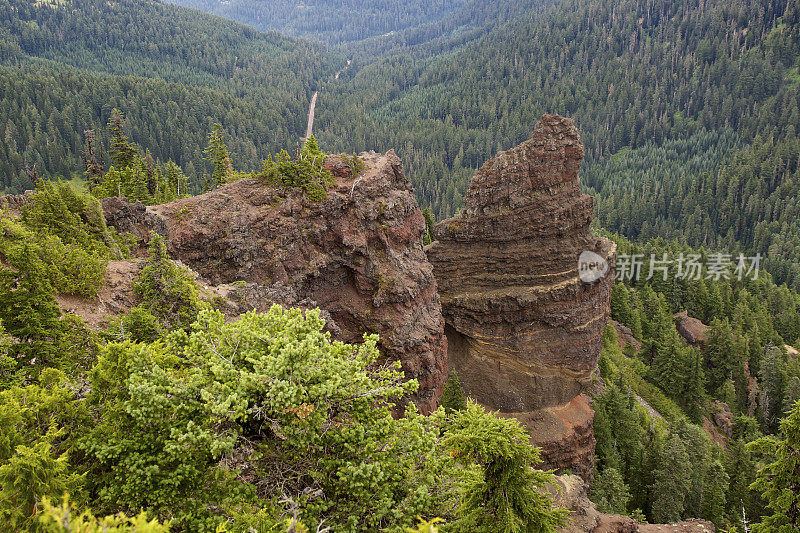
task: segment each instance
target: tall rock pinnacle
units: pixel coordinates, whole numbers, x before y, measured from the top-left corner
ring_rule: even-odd
[[[601,349],[602,335],[608,316],[616,246],[590,233],[593,199],[579,190],[578,173],[585,149],[571,119],[545,114],[534,129],[531,139],[488,160],[471,179],[462,215],[436,224],[436,241],[426,249],[434,268],[446,324],[449,366],[456,369],[467,393],[485,406],[520,419],[531,431],[533,442],[543,447],[543,456],[550,467],[569,467],[578,472],[589,475],[594,441],[591,430],[592,412],[581,395],[590,382]],[[585,282],[579,276],[579,258],[583,252],[591,252],[608,266],[596,280]]]

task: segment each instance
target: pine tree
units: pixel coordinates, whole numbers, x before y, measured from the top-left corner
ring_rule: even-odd
[[[658,466],[654,473],[655,480],[651,488],[652,500],[652,517],[655,522],[664,523],[679,521],[682,517],[685,507],[685,497],[691,486],[691,465],[685,446],[677,434],[673,434],[668,437],[661,450]]]
[[[448,378],[445,383],[442,394],[440,404],[445,410],[446,414],[451,414],[455,411],[463,411],[466,407],[466,399],[458,378],[457,372],[454,369],[450,371]]]
[[[688,352],[691,356],[693,363],[688,378],[687,386],[682,397],[682,404],[686,407],[687,414],[692,421],[696,423],[700,423],[702,418],[702,405],[705,395],[705,376],[703,368],[703,359],[701,351],[695,348],[689,348]]]
[[[540,461],[538,449],[530,446],[528,434],[515,419],[504,419],[485,416],[485,409],[471,402],[464,411],[460,411],[449,428],[445,442],[452,450],[451,455],[461,461],[473,461],[484,474],[468,487],[463,497],[461,516],[454,526],[458,530],[486,533],[501,531],[509,533],[529,533],[551,531],[565,522],[566,514],[564,510],[552,508],[552,501],[541,489],[550,478],[549,474],[532,469]]]
[[[102,157],[102,146],[98,144],[96,138],[94,129],[84,130],[86,148],[82,152],[82,156],[84,167],[84,177],[89,183],[91,187],[98,183],[104,172]],[[97,160],[99,155],[100,161]]]
[[[222,125],[217,122],[209,136],[208,144],[204,152],[207,160],[212,165],[212,177],[211,182],[214,187],[218,187],[228,182],[233,173],[232,165],[229,153],[224,141],[223,136]]]
[[[616,468],[606,468],[596,476],[592,486],[591,498],[597,505],[599,510],[604,513],[623,514],[627,514],[627,506],[631,498],[628,487],[624,482],[622,475]]]
[[[434,238],[433,227],[435,223],[435,218],[430,208],[427,207],[422,210],[422,212],[425,222],[425,232],[423,235],[423,245],[427,245],[431,243]]]
[[[736,364],[742,364],[743,346],[735,340],[733,331],[727,318],[721,319],[715,318],[711,324],[705,350],[705,358],[707,366],[708,386],[710,392],[716,392],[726,381],[732,377],[732,372]]]
[[[747,516],[752,518],[760,515],[760,503],[755,493],[749,489],[755,479],[756,465],[744,439],[739,437],[730,446],[725,465],[725,469],[729,479],[729,486],[726,500],[727,514],[732,517],[742,517],[742,506]]]
[[[109,130],[112,136],[109,152],[111,156],[111,163],[116,169],[121,170],[125,169],[133,164],[138,152],[134,144],[130,142],[124,132],[125,122],[124,114],[115,107],[108,123]]]
[[[11,335],[22,341],[11,346],[9,350],[11,356],[17,361],[17,365],[31,365],[35,360],[42,364],[52,364],[60,356],[52,340],[61,336],[65,324],[60,320],[61,312],[53,296],[53,290],[46,276],[41,270],[44,266],[27,245],[23,252],[23,257],[27,257],[26,263],[30,265],[30,269],[18,273],[0,266],[0,304],[0,318],[6,331]]]
[[[627,288],[621,283],[616,283],[612,288],[610,301],[611,315],[617,321],[631,328],[631,299]]]
[[[762,518],[761,522],[754,527],[754,532],[800,533],[800,402],[797,402],[780,424],[780,429],[783,438],[779,440],[773,437],[762,438],[748,445],[750,449],[771,457],[772,461],[758,471],[756,480],[750,488],[760,491],[772,514]]]
[[[726,501],[726,497],[728,490],[728,482],[729,478],[722,464],[718,460],[714,460],[709,465],[706,474],[705,485],[702,502],[702,518],[710,521],[714,523],[717,528],[721,527],[725,515]]]

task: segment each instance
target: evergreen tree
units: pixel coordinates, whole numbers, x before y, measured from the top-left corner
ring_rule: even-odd
[[[624,482],[621,473],[615,468],[608,468],[603,470],[600,474],[596,476],[593,482],[591,496],[601,512],[617,514],[627,514],[627,506],[631,498],[628,487]]]
[[[30,247],[26,247],[22,256],[28,258],[29,270],[18,272],[0,266],[0,318],[7,333],[22,341],[9,347],[9,354],[16,362],[17,367],[39,368],[29,366],[34,363],[54,365],[61,354],[53,340],[62,337],[65,323],[60,320],[61,312],[53,295],[53,290],[46,277],[40,270],[44,267],[38,258],[33,257]]]
[[[166,244],[162,236],[151,231],[149,250],[149,257],[134,284],[134,290],[142,301],[142,306],[158,317],[167,329],[188,327],[196,318],[203,305],[199,298],[199,287],[190,271],[175,264],[169,257]]]
[[[218,187],[228,182],[233,174],[233,169],[229,153],[223,138],[222,124],[216,123],[212,131],[209,135],[208,144],[204,152],[206,160],[212,165],[212,182],[214,187]]]
[[[458,378],[457,372],[453,368],[450,372],[443,388],[440,404],[445,410],[446,414],[451,414],[455,411],[463,411],[466,407],[466,399]]]
[[[97,141],[94,130],[84,130],[86,148],[82,153],[84,169],[84,178],[89,182],[90,187],[96,184],[100,179],[104,172],[104,164],[102,150],[102,146]],[[98,156],[100,159],[98,162]]]
[[[423,245],[427,245],[431,243],[434,239],[433,228],[435,224],[435,218],[430,208],[427,207],[422,210],[422,212],[425,222],[425,232],[423,235]]]
[[[705,358],[708,369],[708,386],[710,391],[715,392],[731,377],[735,366],[743,362],[741,343],[735,340],[733,331],[727,318],[715,318],[711,323],[705,350]]]
[[[114,108],[108,123],[109,130],[112,136],[109,150],[112,166],[120,170],[126,169],[133,164],[138,152],[137,148],[129,141],[125,133],[125,117],[119,109]]]
[[[468,486],[462,504],[462,513],[455,525],[459,530],[487,533],[503,532],[512,533],[552,531],[564,522],[567,515],[562,509],[551,509],[549,499],[541,490],[547,478],[546,474],[531,468],[540,462],[538,451],[529,445],[529,436],[515,419],[487,418],[483,407],[471,402],[464,411],[459,411],[453,423],[449,428],[445,443],[453,449],[452,455],[460,461],[473,461],[480,469],[483,475]]]
[[[729,478],[721,462],[717,460],[713,460],[707,467],[705,485],[702,501],[702,518],[713,522],[717,529],[721,527],[725,516],[726,502],[726,498],[728,490],[728,482]]]
[[[766,437],[751,443],[748,447],[753,450],[766,455],[771,462],[758,470],[756,480],[752,485],[752,489],[760,491],[771,514],[762,518],[761,522],[753,528],[756,533],[764,532],[791,533],[800,532],[800,402],[797,402],[780,425],[782,439]]]
[[[743,438],[739,438],[733,441],[728,452],[725,467],[729,480],[728,494],[726,500],[727,514],[731,517],[735,517],[737,521],[741,520],[743,508],[746,515],[750,520],[760,516],[761,510],[757,495],[749,488],[755,480],[756,464]]]
[[[657,468],[654,472],[654,483],[651,488],[652,498],[652,520],[659,523],[677,522],[682,518],[685,507],[685,500],[687,492],[691,489],[691,465],[685,446],[677,434],[672,434],[666,439],[661,450]]]

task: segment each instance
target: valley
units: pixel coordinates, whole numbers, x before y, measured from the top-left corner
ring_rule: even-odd
[[[797,454],[800,446],[800,4],[797,0],[506,0],[366,1],[157,0],[0,1],[0,531],[92,531],[110,524],[119,531],[561,531],[800,531]],[[600,274],[585,279],[585,254]]]

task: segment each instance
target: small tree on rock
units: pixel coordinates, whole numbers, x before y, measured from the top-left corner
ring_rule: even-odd
[[[440,404],[448,415],[456,411],[463,411],[466,407],[466,399],[457,374],[456,370],[451,370],[443,388]]]

